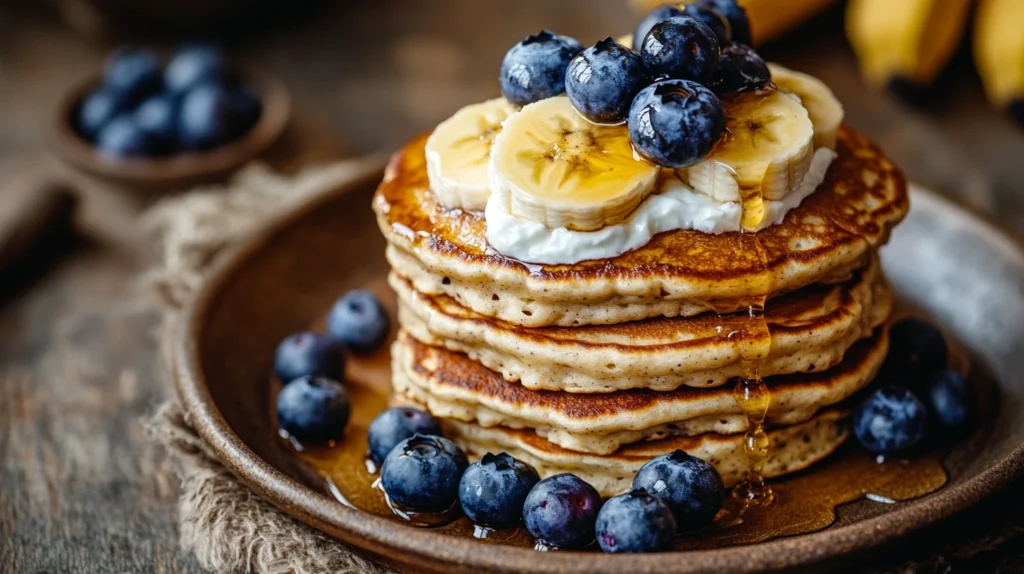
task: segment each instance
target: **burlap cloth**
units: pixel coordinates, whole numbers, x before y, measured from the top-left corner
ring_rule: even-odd
[[[327,572],[392,572],[355,553],[351,548],[289,517],[244,486],[221,464],[196,432],[176,397],[161,405],[144,423],[151,438],[165,447],[181,481],[179,509],[181,546],[206,569],[215,572],[233,572],[315,574]],[[308,170],[291,177],[278,176],[259,164],[241,170],[227,186],[199,189],[159,202],[144,215],[142,225],[157,251],[157,262],[144,276],[144,286],[163,307],[163,364],[168,365],[168,335],[183,305],[202,283],[205,273],[221,251],[249,235],[271,215],[312,195],[330,190],[348,178],[356,168],[356,162],[345,162]],[[167,388],[172,388],[169,369],[163,368]]]

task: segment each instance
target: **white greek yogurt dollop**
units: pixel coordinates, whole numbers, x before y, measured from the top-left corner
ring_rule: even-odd
[[[562,228],[549,229],[544,224],[522,219],[508,213],[493,199],[487,202],[484,216],[487,223],[487,239],[491,246],[501,254],[524,262],[542,264],[571,264],[588,260],[612,258],[644,245],[659,233],[676,230],[693,230],[713,234],[741,231],[742,205],[737,202],[719,202],[693,190],[676,177],[663,177],[661,192],[647,198],[624,222],[593,231],[579,231]],[[757,231],[782,222],[788,212],[800,205],[824,180],[836,153],[827,147],[815,151],[811,165],[800,186],[792,190],[781,200],[764,202],[765,215]]]

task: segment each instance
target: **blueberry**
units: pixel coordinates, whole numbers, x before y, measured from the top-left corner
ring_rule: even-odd
[[[671,453],[655,458],[643,465],[634,478],[632,485],[634,489],[644,489],[653,496],[662,500],[673,512],[677,526],[681,530],[691,530],[701,528],[711,523],[721,508],[725,495],[725,487],[719,474],[713,466],[700,458],[694,457],[681,450],[677,450]]]
[[[459,489],[459,498],[463,511],[474,523],[492,526],[500,526],[512,524],[520,520],[527,495],[540,479],[536,470],[528,464],[515,459],[506,453],[495,454],[487,453],[477,462],[470,465],[461,478]]]
[[[123,48],[110,55],[106,60],[103,75],[105,85],[122,94],[127,98],[133,101],[137,101],[142,98],[157,91],[161,84],[161,68],[159,60],[155,54],[148,50],[137,48]]]
[[[153,152],[153,142],[134,122],[131,115],[126,114],[117,117],[106,124],[97,136],[96,145],[102,155],[113,158],[140,157],[148,155]]]
[[[397,444],[417,434],[442,436],[443,432],[440,421],[428,413],[417,409],[406,407],[393,407],[379,414],[371,423],[368,429],[368,448],[370,457],[377,463],[381,463]]]
[[[731,36],[732,41],[749,45],[753,45],[749,19],[745,9],[735,0],[698,0],[697,5],[714,9],[720,13],[728,22],[730,26]]]
[[[468,464],[467,456],[455,443],[442,437],[417,434],[395,446],[385,459],[381,471],[382,484],[392,503],[403,509],[427,512],[442,512],[448,510],[457,500],[459,493],[459,481]]]
[[[670,509],[661,499],[653,497],[644,489],[635,489],[628,493],[613,497],[605,502],[598,515],[596,526],[596,538],[603,551],[611,553],[638,553],[667,551],[672,548],[676,531],[676,522]]]
[[[654,25],[669,18],[683,15],[683,11],[677,4],[666,4],[657,7],[652,11],[640,22],[635,31],[633,38],[633,43],[632,47],[638,54],[641,50],[644,40]]]
[[[890,385],[874,391],[855,409],[853,416],[853,431],[858,440],[868,451],[878,454],[904,454],[921,444],[925,437],[928,425],[927,411],[923,403],[906,387]]]
[[[356,353],[365,354],[372,352],[384,342],[389,331],[390,323],[389,317],[378,299],[372,293],[362,290],[353,290],[341,297],[331,309],[327,319],[327,332],[334,339]]]
[[[596,519],[602,503],[600,495],[594,487],[572,474],[558,474],[542,480],[535,485],[526,498],[523,508],[523,515],[527,529],[536,539],[559,548],[578,548],[589,544],[594,538]]]
[[[336,440],[343,436],[350,414],[350,402],[344,387],[337,381],[323,377],[306,376],[293,381],[281,389],[277,399],[277,414],[280,428],[300,442],[311,444],[320,444]]]
[[[182,93],[202,83],[208,82],[227,83],[230,79],[225,55],[218,47],[205,44],[194,44],[181,47],[168,64],[164,72],[164,84],[167,90],[174,93]]]
[[[929,409],[935,423],[944,431],[951,433],[958,433],[969,428],[974,419],[976,408],[976,398],[972,387],[962,374],[953,370],[945,370],[936,375],[931,382],[927,395]]]
[[[709,27],[713,32],[718,40],[721,47],[724,47],[733,41],[732,36],[731,26],[727,18],[718,10],[709,6],[698,4],[689,4],[684,7],[683,14],[691,16],[701,21]]]
[[[565,91],[565,75],[569,63],[583,48],[578,41],[570,37],[556,35],[546,29],[535,35],[529,36],[517,44],[507,52],[502,62],[499,80],[503,94],[513,104],[521,106],[558,95]]]
[[[285,338],[276,349],[274,360],[275,373],[281,382],[286,384],[300,377],[311,376],[322,376],[341,381],[344,377],[344,358],[342,348],[335,341],[321,334],[310,332],[301,332]]]
[[[921,319],[909,318],[896,323],[890,330],[890,348],[885,362],[878,377],[882,381],[906,386],[917,391],[937,373],[946,368],[948,361],[948,349],[943,335],[935,326]]]
[[[628,123],[629,135],[635,149],[648,160],[665,167],[680,169],[692,166],[704,160],[724,133],[727,124],[722,104],[715,94],[700,84],[685,80],[669,80],[656,83],[642,90],[634,100],[631,106]]]
[[[103,127],[112,119],[123,112],[127,108],[124,96],[118,92],[109,88],[100,88],[87,95],[79,105],[74,122],[79,133],[90,140],[94,140]]]
[[[717,65],[720,54],[720,46],[717,38],[711,28],[696,18],[686,15],[668,18],[654,25],[644,40],[640,52],[646,72],[653,78],[685,79],[703,82],[711,77]]]
[[[631,50],[618,44],[610,37],[577,55],[570,63],[565,81],[567,95],[579,113],[592,122],[606,124],[622,123],[627,119],[630,106],[637,93],[650,83],[645,73],[641,58]]]
[[[763,88],[771,81],[771,73],[766,63],[753,49],[746,45],[734,43],[722,49],[717,69],[707,85],[717,94],[722,95],[732,93],[738,93],[756,90]]]
[[[203,150],[214,148],[232,141],[249,129],[255,122],[259,112],[254,114],[253,96],[244,90],[227,88],[221,85],[207,83],[198,86],[188,91],[182,100],[178,123],[179,136],[183,145],[188,149]]]
[[[157,151],[161,153],[167,153],[175,150],[177,143],[177,103],[175,99],[167,95],[153,96],[141,103],[134,113],[134,121],[137,127],[151,139]]]

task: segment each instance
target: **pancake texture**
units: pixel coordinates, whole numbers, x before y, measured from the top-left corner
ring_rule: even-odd
[[[743,346],[771,347],[759,369],[762,376],[823,371],[837,364],[851,345],[870,334],[891,315],[892,296],[875,260],[846,283],[812,286],[768,302],[764,311],[769,330],[753,329],[746,313],[720,316],[710,312],[691,318],[655,318],[623,324],[573,327],[548,327],[529,329],[474,313],[446,295],[427,296],[417,292],[409,281],[392,272],[389,282],[400,299],[399,317],[404,329],[421,342],[458,351],[530,389],[561,390],[578,393],[601,393],[637,387],[666,392],[682,386],[715,387],[744,374]],[[763,345],[750,341],[771,336]]]
[[[478,314],[526,327],[614,324],[660,316],[694,316],[711,309],[728,312],[817,283],[845,281],[851,273],[869,263],[875,250],[886,241],[892,228],[904,217],[909,206],[905,181],[900,171],[863,137],[846,127],[840,130],[837,146],[838,155],[821,187],[787,215],[784,222],[754,234],[730,233],[711,235],[687,229],[660,234],[644,246],[611,259],[552,266],[529,265],[503,256],[488,247],[485,237],[486,222],[478,215],[440,207],[429,188],[424,155],[425,135],[418,138],[393,157],[372,204],[389,245],[386,256],[395,271],[411,282],[416,291],[428,295],[446,295]]]
[[[695,436],[706,433],[739,433],[747,430],[747,419],[734,398],[732,386],[709,389],[682,388],[668,392],[657,392],[641,389],[582,395],[558,391],[534,391],[508,381],[465,355],[425,344],[402,332],[392,347],[393,386],[399,395],[426,407],[429,412],[441,418],[457,420],[488,428],[497,426],[531,430],[564,449],[595,454],[612,454],[625,444],[673,436]],[[888,347],[888,331],[884,328],[851,348],[841,365],[824,372],[787,375],[765,379],[772,396],[767,418],[768,425],[778,426],[802,423],[810,419],[820,410],[839,403],[861,390],[873,380],[885,357]]]

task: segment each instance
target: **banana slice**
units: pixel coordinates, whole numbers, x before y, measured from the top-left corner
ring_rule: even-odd
[[[796,99],[780,91],[772,91],[767,95],[760,93],[748,93],[723,101],[727,122],[727,135],[705,161],[685,170],[691,187],[719,201],[741,201],[744,209],[742,225],[745,230],[756,230],[764,216],[763,199],[778,200],[800,184],[810,167],[813,151],[814,130],[807,111]]]
[[[814,128],[814,149],[822,147],[834,149],[838,131],[844,117],[844,109],[827,85],[813,76],[792,70],[777,64],[769,63],[772,79],[778,88],[799,97],[802,104],[807,110],[811,122]]]
[[[637,157],[633,152],[626,127],[593,124],[577,113],[567,97],[559,96],[530,104],[508,118],[494,143],[489,168],[493,201],[504,211],[525,220],[543,223],[549,228],[564,227],[585,232],[621,222],[656,188],[660,168]]]
[[[634,40],[634,34],[630,33],[631,34],[626,34],[616,38],[616,43],[626,47],[632,49],[632,45]]]
[[[462,108],[450,118],[439,124],[426,143],[426,158],[428,175],[431,188],[440,204],[450,208],[457,208],[472,211],[483,211],[490,194],[490,187],[487,167],[493,143],[505,119],[514,112],[513,106],[502,97]]]

